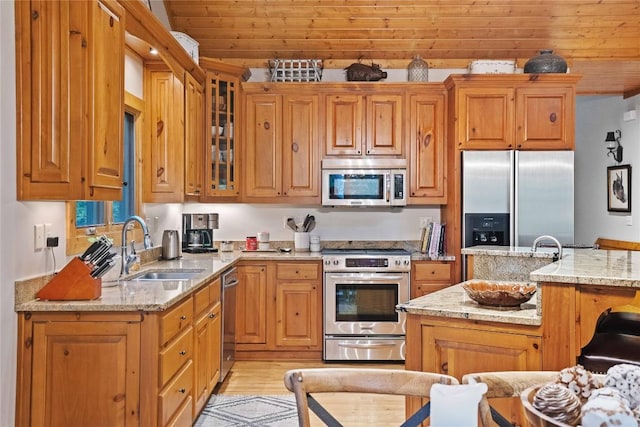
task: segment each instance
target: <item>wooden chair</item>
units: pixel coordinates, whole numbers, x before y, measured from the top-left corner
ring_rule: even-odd
[[[491,425],[491,420],[501,427],[513,427],[513,424],[497,411],[489,405],[488,399],[493,398],[516,398],[519,400],[522,392],[530,387],[547,383],[556,380],[558,376],[558,371],[502,371],[500,372],[494,372],[472,373],[462,376],[462,384],[471,384],[481,382],[486,384],[488,388],[487,392],[480,402],[479,407],[481,421],[486,425]]]
[[[436,384],[460,385],[455,377],[441,374],[391,369],[345,368],[317,368],[292,370],[286,372],[284,379],[285,387],[294,393],[297,406],[299,426],[304,427],[310,427],[309,408],[329,427],[342,426],[331,414],[315,400],[311,393],[338,393],[345,392],[411,396],[415,397],[430,398],[431,387]],[[405,421],[402,427],[417,426],[423,421],[430,416],[430,402]],[[465,408],[477,417],[478,409],[477,405],[472,408]]]

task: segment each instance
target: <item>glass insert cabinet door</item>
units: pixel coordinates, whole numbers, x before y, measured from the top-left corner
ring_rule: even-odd
[[[211,196],[236,196],[239,192],[235,162],[237,152],[235,132],[236,107],[239,102],[239,79],[233,76],[216,72],[207,72],[207,113],[210,118],[210,125],[206,131],[210,145],[207,151],[207,181],[207,193]]]

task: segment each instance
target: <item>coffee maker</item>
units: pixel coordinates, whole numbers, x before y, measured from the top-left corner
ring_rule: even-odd
[[[218,228],[218,214],[214,213],[197,214],[182,214],[182,251],[188,253],[194,253],[217,252],[217,248],[214,247],[213,240],[213,230]]]

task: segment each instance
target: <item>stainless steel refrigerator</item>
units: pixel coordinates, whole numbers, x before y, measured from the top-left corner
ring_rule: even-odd
[[[501,244],[496,241],[496,231],[504,220],[505,236],[508,228],[508,235],[502,244],[515,246],[530,246],[539,235],[553,235],[564,245],[574,243],[574,153],[570,151],[463,151],[462,156],[462,207],[463,247],[472,246],[476,244]],[[470,226],[469,218],[476,218],[475,226]],[[471,235],[475,235],[475,243],[469,244]]]

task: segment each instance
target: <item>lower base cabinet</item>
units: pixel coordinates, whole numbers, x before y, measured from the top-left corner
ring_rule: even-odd
[[[407,352],[406,369],[447,374],[455,377],[459,380],[466,374],[476,372],[542,370],[542,339],[539,326],[516,325],[466,321],[462,319],[433,318],[426,316],[408,315],[407,342],[410,346]],[[523,425],[525,419],[519,397],[507,399],[491,399],[490,404],[515,425]],[[420,399],[408,398],[407,403],[407,414],[412,413],[419,408]]]
[[[322,270],[320,261],[263,261],[259,262],[243,261],[239,268],[240,285],[237,292],[236,331],[237,351],[236,355],[239,360],[260,359],[267,357],[271,359],[290,358],[313,360],[322,360]]]
[[[18,380],[16,425],[29,426],[71,426],[75,425],[108,426],[122,425],[139,426],[139,398],[140,380],[139,373],[141,318],[139,314],[105,315],[96,314],[40,313],[22,313],[19,317],[19,334],[22,345],[18,349]]]
[[[16,404],[16,426],[165,426],[190,427],[218,382],[221,350],[220,282],[217,278],[163,312],[21,312],[18,316],[18,368]]]

